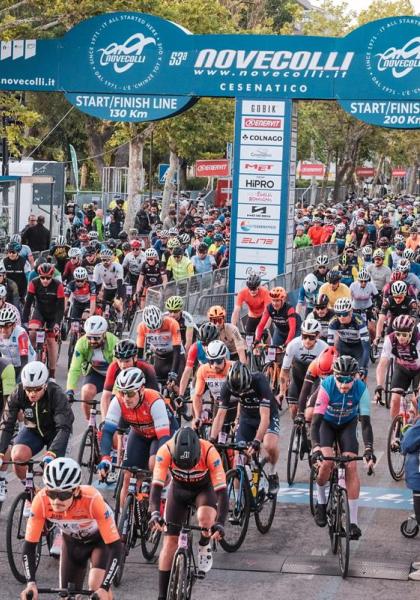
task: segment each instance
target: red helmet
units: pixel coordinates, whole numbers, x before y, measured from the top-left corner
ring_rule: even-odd
[[[50,263],[47,262],[40,264],[37,269],[38,275],[41,276],[45,276],[52,277],[55,271],[55,266]]]
[[[332,367],[334,361],[337,356],[336,348],[332,347],[327,347],[329,348],[324,349],[319,356],[318,361],[319,372],[321,376],[326,376],[331,374],[333,370]]]
[[[134,249],[138,249],[142,247],[142,245],[140,241],[138,240],[132,240],[130,243],[131,248]]]
[[[392,282],[399,281],[404,279],[404,273],[401,271],[394,270],[391,274],[391,276],[390,281]]]

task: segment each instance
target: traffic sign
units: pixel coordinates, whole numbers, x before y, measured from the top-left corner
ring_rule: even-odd
[[[166,163],[160,163],[158,166],[158,179],[160,184],[164,184],[166,182],[166,178],[168,170],[170,165]],[[177,171],[175,171],[173,178],[172,183],[176,183],[177,181]]]

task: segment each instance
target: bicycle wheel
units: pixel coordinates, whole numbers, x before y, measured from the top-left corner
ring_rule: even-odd
[[[256,501],[256,508],[254,514],[256,526],[260,533],[265,534],[270,530],[274,519],[277,503],[277,496],[272,497],[268,494],[269,484],[268,479],[264,470],[261,470]]]
[[[28,496],[26,492],[21,492],[15,499],[10,508],[7,521],[6,536],[6,547],[9,565],[15,579],[21,583],[26,583],[26,578],[23,570],[22,561],[22,552],[25,536],[27,520],[23,515],[24,506]],[[42,537],[37,545],[36,554],[36,567],[38,567],[41,555]]]
[[[68,351],[68,370],[70,367],[73,356],[74,351],[77,340],[77,336],[73,333],[70,334],[70,335]]]
[[[235,552],[242,544],[246,535],[249,523],[251,504],[251,498],[248,484],[245,480],[246,474],[245,469],[231,469],[226,475],[229,504],[228,515],[225,528],[225,536],[220,542],[221,547],[227,552]]]
[[[293,425],[290,438],[287,457],[287,479],[288,485],[292,485],[294,481],[296,473],[300,455],[301,444],[302,440],[302,431],[300,426]]]
[[[141,536],[140,540],[142,553],[145,559],[149,561],[153,560],[158,549],[161,537],[161,532],[151,530],[149,526],[149,504],[148,499],[144,498],[140,505],[140,511],[141,521],[140,526]]]
[[[327,524],[329,533],[331,549],[333,554],[337,554],[338,548],[338,535],[337,514],[338,494],[337,487],[337,483],[330,483],[330,491],[327,503]]]
[[[115,522],[118,523],[120,511],[121,510],[120,497],[124,479],[124,470],[120,469],[116,485],[113,496],[115,498],[114,515]]]
[[[188,600],[188,591],[190,587],[188,584],[189,577],[188,570],[188,556],[186,550],[183,548],[178,548],[174,556],[170,576],[166,600]]]
[[[126,559],[132,546],[135,541],[134,536],[135,525],[134,504],[135,499],[132,494],[129,494],[126,499],[118,524],[118,528],[123,545],[123,549],[119,566],[113,582],[116,587],[120,586],[122,580]]]
[[[342,577],[346,578],[348,574],[350,554],[350,516],[348,499],[346,490],[340,487],[337,501],[336,512],[336,531],[338,543],[338,556],[340,569]]]
[[[317,471],[316,467],[312,466],[311,467],[310,473],[309,488],[309,500],[310,510],[313,517],[315,515],[316,495],[316,483]]]
[[[387,442],[387,457],[389,470],[392,477],[396,482],[402,479],[404,475],[405,461],[405,456],[400,451],[401,432],[403,425],[403,419],[401,415],[397,415],[392,422],[389,430]]]
[[[388,365],[386,373],[384,395],[385,404],[386,408],[390,409],[391,399],[391,384],[394,368],[393,360],[391,360]]]
[[[98,450],[96,437],[93,430],[90,426],[85,432],[80,443],[77,461],[81,467],[82,475],[82,483],[90,485],[92,483],[93,477],[96,467],[97,461],[99,457],[99,450]]]

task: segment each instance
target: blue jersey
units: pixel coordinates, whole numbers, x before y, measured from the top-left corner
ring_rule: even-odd
[[[334,375],[330,375],[321,382],[314,410],[314,414],[322,414],[325,421],[337,425],[345,424],[360,416],[370,416],[370,396],[366,385],[360,379],[355,379],[350,391],[346,394],[342,394],[337,387]]]

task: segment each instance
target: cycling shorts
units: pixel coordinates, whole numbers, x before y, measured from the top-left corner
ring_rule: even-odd
[[[131,427],[127,440],[126,457],[123,463],[125,467],[130,467],[134,466],[143,469],[149,469],[149,457],[156,455],[160,445],[158,438],[146,438],[138,433]],[[170,433],[171,437],[179,427],[178,423],[175,417],[171,416],[169,417],[170,425]]]
[[[307,369],[309,366],[309,364],[303,364],[300,362],[294,361],[292,365],[291,374],[291,379],[289,387],[287,391],[286,400],[289,405],[296,405],[298,401],[305,377]]]
[[[49,317],[48,319],[43,316],[37,308],[35,308],[32,314],[31,318],[29,322],[29,326],[31,329],[31,326],[41,329],[45,327],[48,333],[51,333],[54,327],[57,322],[53,316],[53,318]],[[52,336],[47,336],[50,337]]]
[[[80,321],[85,311],[88,311],[90,308],[90,302],[85,303],[81,303],[76,301],[73,301],[69,313],[69,318],[72,320]]]
[[[60,586],[67,588],[69,583],[73,583],[77,589],[82,589],[87,568],[90,561],[90,567],[105,570],[108,562],[109,550],[107,546],[100,535],[96,535],[84,541],[76,539],[63,533],[63,539],[60,560]]]
[[[34,456],[40,452],[44,447],[48,447],[54,439],[55,435],[50,438],[43,437],[36,429],[32,428],[23,427],[18,434],[14,441],[14,445],[21,444],[29,447],[32,452],[32,456]]]
[[[189,505],[193,505],[197,508],[204,506],[209,506],[215,509],[217,508],[217,501],[216,494],[210,482],[203,485],[191,485],[187,487],[176,481],[172,480],[169,486],[167,499],[165,507],[165,520],[168,524],[165,535],[170,535],[172,536],[179,535],[182,524],[186,521]],[[173,523],[179,524],[179,526],[171,524]]]
[[[105,379],[105,375],[103,375],[96,371],[92,369],[84,378],[83,383],[83,385],[90,384],[95,386],[98,393],[102,392],[104,387]]]
[[[251,418],[241,415],[239,421],[239,425],[235,437],[235,442],[238,443],[243,442],[250,443],[255,439],[255,435],[258,429],[260,422],[260,418]],[[270,421],[266,433],[271,433],[278,436],[280,432],[280,422],[278,413],[275,412],[270,415]]]
[[[418,370],[410,370],[405,368],[396,362],[394,362],[394,368],[391,383],[391,391],[396,392],[400,390],[407,391],[412,383],[413,390],[415,391],[418,389],[420,380],[420,374]]]
[[[254,336],[258,325],[261,319],[261,316],[257,317],[253,317],[247,316],[245,327],[245,334],[248,335],[252,335]]]
[[[358,417],[343,425],[335,425],[323,419],[320,428],[320,447],[333,447],[336,440],[337,440],[341,453],[350,452],[358,455],[358,448],[357,431]]]

